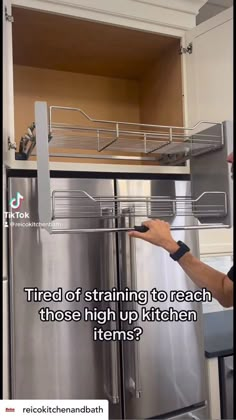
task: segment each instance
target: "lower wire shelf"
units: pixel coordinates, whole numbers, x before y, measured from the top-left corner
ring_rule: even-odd
[[[154,219],[159,218],[172,218],[178,216],[192,216],[196,218],[203,217],[213,217],[218,219],[219,223],[210,225],[208,224],[185,226],[171,226],[172,230],[202,229],[220,227],[227,227],[219,222],[221,218],[227,215],[227,196],[225,192],[215,191],[207,191],[201,194],[198,198],[194,199],[191,197],[150,196],[146,197],[104,196],[105,197],[92,196],[83,190],[52,190],[52,221],[67,219],[67,221],[79,219],[84,222],[88,219],[98,219],[102,220],[111,219],[118,219],[118,226],[120,218],[129,217],[133,220],[134,217],[138,217]],[[123,228],[119,227],[107,229],[105,228],[87,229],[56,229],[51,233],[104,232],[110,232],[134,230],[136,227]]]

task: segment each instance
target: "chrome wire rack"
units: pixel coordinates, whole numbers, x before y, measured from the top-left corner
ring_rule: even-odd
[[[157,218],[161,217],[184,216],[207,217],[211,216],[221,218],[227,214],[227,197],[225,192],[211,191],[202,193],[198,198],[194,199],[188,196],[180,197],[159,196],[139,197],[126,197],[122,196],[108,197],[97,197],[89,195],[86,191],[80,190],[54,190],[52,193],[52,219],[93,218],[122,217],[128,209],[130,215],[137,217]]]
[[[223,141],[223,132],[221,124],[204,121],[198,123],[192,128],[187,128],[171,126],[145,124],[93,119],[80,108],[54,106],[49,107],[49,132],[51,137],[50,148],[57,148],[88,151],[92,151],[97,153],[99,158],[101,158],[101,152],[109,152],[113,154],[107,158],[124,158],[129,159],[138,155],[142,155],[141,159],[154,157],[156,161],[161,161],[165,160],[164,164],[168,164],[168,157],[172,156],[181,155],[181,160],[185,161],[192,155],[196,155],[222,147]],[[56,112],[60,115],[72,120],[72,114],[76,114],[76,119],[79,124],[60,123],[55,121],[53,117]],[[217,125],[218,131],[213,133],[203,132],[203,130],[213,126],[211,125]],[[102,158],[107,155],[103,154]]]
[[[49,106],[49,125],[48,129],[49,155],[53,157],[81,158],[127,160],[153,161],[161,165],[175,165],[182,164],[192,156],[197,156],[221,148],[224,143],[223,128],[221,123],[217,123],[206,121],[201,121],[191,128],[114,121],[96,119],[92,118],[80,108],[76,108],[59,106]],[[36,153],[37,134],[34,123],[29,128],[26,135],[22,137],[20,146],[22,151],[28,150],[28,155]]]
[[[120,218],[125,215],[152,218],[180,216],[194,216],[194,222],[183,220],[182,225],[171,224],[171,230],[184,230],[225,228],[230,226],[230,215],[228,201],[229,189],[225,181],[228,174],[228,168],[222,164],[222,158],[226,161],[227,143],[232,131],[231,123],[227,122],[217,123],[203,121],[191,128],[139,124],[93,119],[79,108],[73,108],[53,106],[49,107],[46,102],[37,101],[35,105],[35,125],[32,125],[27,135],[26,154],[32,150],[31,143],[37,143],[37,171],[38,213],[40,222],[50,234],[74,233],[111,232],[137,230],[140,226],[119,227],[119,221],[111,227],[102,227],[86,228],[83,221],[79,221],[80,229],[75,219],[101,218],[103,219]],[[86,191],[81,190],[51,190],[49,156],[84,157],[90,156],[100,159],[126,159],[153,160],[159,164],[170,165],[180,164],[191,157],[191,196],[186,197],[176,196],[125,197],[93,196]],[[214,172],[209,173],[209,160],[205,153],[215,151],[212,159]],[[219,177],[220,182],[215,192],[215,173],[217,169],[223,176]],[[60,221],[60,228],[55,227],[57,219],[65,219]],[[63,153],[59,155],[57,151],[61,146]],[[51,118],[57,110],[57,118]],[[24,151],[24,143],[22,139],[21,146]],[[196,181],[196,177],[201,180]],[[92,154],[88,155],[89,150]],[[108,155],[109,151],[113,154]],[[199,159],[201,164],[199,168]]]

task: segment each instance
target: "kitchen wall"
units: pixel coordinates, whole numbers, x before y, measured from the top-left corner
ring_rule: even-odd
[[[207,256],[207,255],[201,257],[201,261],[216,269],[217,270],[226,274],[230,269],[233,264],[233,256],[231,255],[219,255]],[[219,311],[224,310],[229,310],[233,308],[225,308],[221,305],[214,299],[210,302],[203,303],[203,312],[206,313]]]

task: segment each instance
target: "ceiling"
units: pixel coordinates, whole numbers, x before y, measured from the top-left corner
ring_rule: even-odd
[[[197,25],[207,20],[228,8],[233,6],[233,0],[208,0],[206,4],[200,9],[199,13],[196,18]]]
[[[233,4],[233,0],[210,0],[206,3],[211,3],[211,4],[220,6],[226,8],[228,8],[232,6]]]

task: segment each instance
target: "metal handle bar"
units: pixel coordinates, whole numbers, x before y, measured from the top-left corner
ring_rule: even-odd
[[[108,228],[81,229],[77,228],[73,229],[55,229],[51,228],[50,233],[53,234],[61,234],[66,233],[70,234],[75,233],[96,233],[117,232],[141,231],[143,228],[136,226],[137,227],[129,228],[112,228],[108,229]],[[170,229],[174,231],[185,230],[192,230],[213,229],[226,229],[231,227],[231,225],[217,224],[205,224],[207,225],[203,225],[175,226],[171,226]]]

